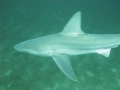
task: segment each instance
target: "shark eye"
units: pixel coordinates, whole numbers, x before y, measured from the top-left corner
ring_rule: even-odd
[[[24,52],[27,52],[26,48],[25,50],[24,48]]]

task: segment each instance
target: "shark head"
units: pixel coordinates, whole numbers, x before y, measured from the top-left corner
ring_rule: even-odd
[[[14,47],[17,51],[31,54],[36,55],[41,55],[40,52],[40,50],[36,48],[29,48],[32,46],[28,44],[30,43],[26,41],[21,43],[20,43],[14,46]]]
[[[17,51],[27,53],[34,55],[45,56],[47,57],[52,55],[51,46],[49,46],[49,42],[51,40],[47,40],[49,39],[51,38],[45,39],[47,38],[42,39],[44,38],[36,38],[34,39],[25,41],[15,45],[14,47]],[[45,41],[49,41],[47,42]]]
[[[24,52],[26,52],[26,46],[25,48],[24,43],[18,43],[20,44],[16,44],[14,47],[17,51]]]
[[[17,51],[27,53],[33,54],[33,52],[37,51],[32,48],[29,48],[30,46],[28,41],[26,41],[15,45],[14,47]]]

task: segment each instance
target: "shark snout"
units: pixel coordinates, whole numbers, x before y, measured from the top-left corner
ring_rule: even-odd
[[[14,47],[15,50],[19,51],[23,51],[23,45],[21,44],[16,44]]]

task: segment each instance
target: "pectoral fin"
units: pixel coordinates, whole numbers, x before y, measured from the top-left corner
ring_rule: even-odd
[[[56,55],[51,57],[53,58],[53,59],[63,73],[72,80],[77,81],[76,77],[73,71],[70,63],[69,58],[67,55]]]

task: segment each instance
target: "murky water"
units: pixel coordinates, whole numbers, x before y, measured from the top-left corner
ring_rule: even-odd
[[[34,38],[46,35],[55,33],[60,32],[66,23],[74,13],[78,11],[82,11],[82,28],[84,32],[89,33],[97,33],[101,34],[106,33],[120,33],[120,1],[118,0],[91,0],[51,0],[53,1],[47,0],[33,0],[35,1],[29,0],[1,0],[0,3],[0,90],[119,90],[120,88],[120,47],[115,48],[111,50],[110,58],[106,58],[100,55],[96,54],[91,54],[76,56],[71,57],[71,63],[75,73],[78,80],[77,82],[72,81],[63,74],[59,69],[51,58],[47,57],[41,57],[19,52],[13,49],[14,45],[23,41]]]

